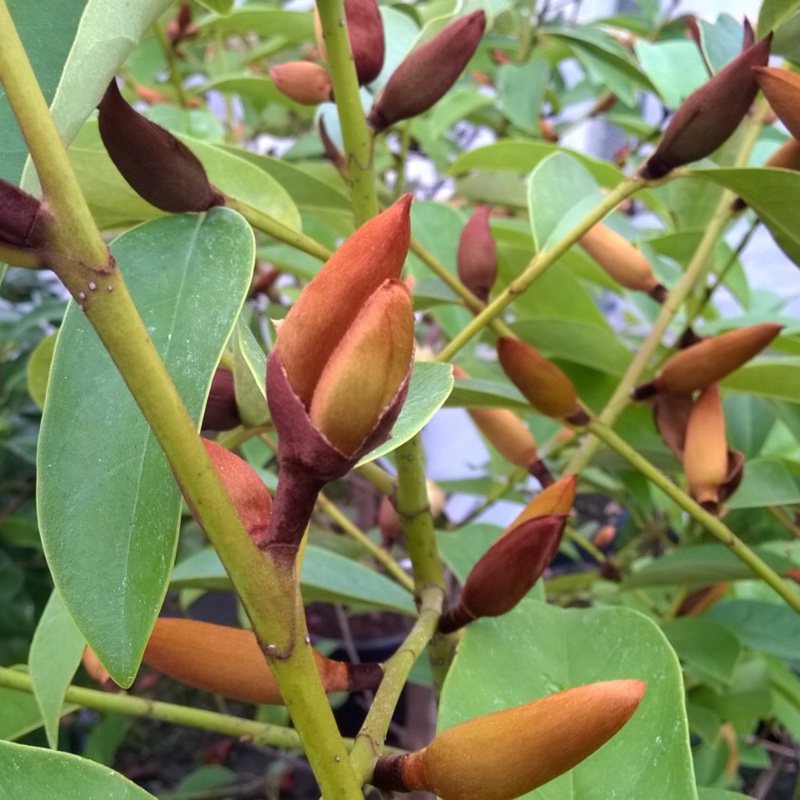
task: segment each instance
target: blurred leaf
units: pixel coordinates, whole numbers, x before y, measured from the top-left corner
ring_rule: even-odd
[[[708,677],[723,684],[728,684],[732,679],[734,670],[741,651],[741,645],[737,636],[731,633],[729,629],[704,617],[676,617],[663,624],[662,630],[681,661],[686,663],[701,678]]]
[[[800,358],[768,359],[762,358],[753,363],[747,364],[721,381],[721,387],[797,403],[800,399],[796,387],[800,385]]]
[[[757,26],[757,34],[761,38],[771,31],[775,31],[784,22],[800,7],[800,0],[762,0]]]
[[[143,648],[164,595],[174,553],[182,499],[164,456],[128,390],[83,313],[72,303],[60,331],[52,370],[53,384],[44,410],[38,456],[38,499],[42,539],[59,593],[85,638],[118,684],[126,686],[133,680]],[[253,261],[252,230],[238,214],[217,207],[205,215],[173,215],[138,227],[113,242],[112,251],[140,313],[192,417],[199,421],[213,372],[248,289]]]
[[[736,492],[726,501],[728,506],[733,509],[750,508],[760,508],[766,505],[784,505],[800,503],[800,487],[795,482],[783,462],[771,459],[749,459],[745,465],[742,481]]]
[[[744,30],[741,22],[729,14],[723,13],[717,17],[717,21],[713,23],[705,19],[698,19],[702,47],[708,61],[715,73],[739,54],[743,46]]]
[[[247,33],[253,33],[263,36],[280,36],[291,42],[314,41],[313,15],[307,11],[292,11],[253,2],[235,9],[231,13],[224,16],[210,17],[200,21],[199,26],[202,32],[211,32],[241,36]]]
[[[200,793],[206,790],[217,788],[233,782],[237,777],[236,772],[220,764],[205,764],[195,769],[191,773],[181,780],[175,790],[177,792],[190,794],[195,793]]]
[[[550,70],[549,62],[542,58],[533,57],[521,64],[506,63],[501,64],[497,72],[497,82],[501,109],[509,121],[526,133],[533,135],[539,134],[537,124],[543,97]]]
[[[708,72],[694,42],[687,40],[674,40],[651,42],[642,37],[635,41],[634,48],[642,68],[650,79],[667,106],[673,109],[677,108],[690,93],[708,79]]]
[[[53,332],[42,339],[31,353],[27,363],[26,372],[27,388],[31,397],[40,409],[44,407],[46,392],[57,336],[57,332]]]
[[[775,423],[775,417],[773,412],[764,401],[751,395],[739,393],[726,393],[723,398],[723,405],[725,417],[728,442],[731,448],[741,450],[747,458],[752,458],[758,455]]]
[[[0,715],[0,740],[15,740],[41,727],[44,723],[41,711],[35,697],[32,693],[12,689],[0,686],[0,707],[3,711]],[[61,710],[62,715],[70,713],[78,707],[73,704],[66,704]],[[2,788],[2,780],[0,780],[0,788]]]
[[[744,599],[724,599],[720,600],[708,609],[703,616],[730,627],[747,646],[779,658],[795,662],[800,660],[800,616],[786,604]]]
[[[195,86],[190,89],[190,94],[197,96],[212,91],[217,91],[227,95],[238,95],[252,104],[253,108],[262,113],[269,105],[274,103],[285,107],[301,114],[310,114],[309,106],[298,103],[279,91],[269,76],[261,75],[235,74],[219,76],[207,82]]]
[[[506,383],[499,383],[487,380],[460,377],[455,379],[454,388],[445,405],[449,407],[504,407],[519,411],[530,411],[530,405],[516,388]]]

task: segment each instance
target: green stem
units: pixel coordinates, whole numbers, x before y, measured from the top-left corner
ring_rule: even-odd
[[[584,550],[600,565],[606,561],[606,557],[593,542],[585,537],[572,526],[568,524],[565,528],[565,537]]]
[[[386,751],[383,744],[393,713],[412,667],[424,649],[435,635],[444,600],[444,593],[439,587],[429,586],[420,593],[420,614],[414,626],[399,649],[384,665],[384,675],[363,725],[356,739],[351,755],[351,761],[357,774],[362,782],[367,782],[371,776],[375,759]]]
[[[791,589],[785,581],[743,542],[719,519],[705,510],[599,419],[589,421],[586,429],[620,455],[653,484],[660,489],[713,536],[728,547],[732,552],[796,611],[800,614],[800,595]]]
[[[317,0],[317,6],[327,53],[327,57],[345,150],[348,177],[351,193],[351,202],[357,227],[378,213],[379,207],[375,184],[373,166],[373,136],[367,125],[361,102],[355,66],[352,56],[342,0]]]
[[[22,268],[37,269],[42,267],[42,260],[36,251],[31,249],[18,247],[11,245],[0,243],[0,264],[8,264]]]
[[[517,296],[523,292],[570,248],[588,229],[601,220],[621,202],[634,194],[648,183],[644,179],[637,177],[624,180],[550,248],[540,251],[531,261],[522,274],[508,285],[505,290],[470,321],[437,356],[436,361],[449,362],[457,352],[494,320]]]
[[[246,202],[226,195],[225,200],[225,205],[241,214],[252,227],[266,234],[322,261],[326,261],[332,255],[331,251],[314,240],[293,229]]]
[[[389,496],[393,495],[396,487],[395,478],[373,461],[359,465],[355,469],[359,474],[367,480],[382,494]]]

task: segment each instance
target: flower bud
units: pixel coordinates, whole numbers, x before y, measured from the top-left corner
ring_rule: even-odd
[[[117,685],[92,649],[87,644],[84,648],[81,660],[83,666],[89,676],[104,689],[110,691],[114,691],[120,689]]]
[[[203,165],[186,146],[165,129],[142,116],[124,101],[113,79],[99,105],[99,131],[109,156],[126,181],[143,199],[162,210],[175,213],[205,211],[214,206],[224,204],[224,196],[209,183]]]
[[[515,607],[537,581],[551,561],[558,547],[566,522],[566,514],[549,514],[533,519],[529,519],[509,529],[494,542],[472,568],[465,582],[457,604],[440,618],[438,630],[442,633],[450,633],[478,618],[501,616]]]
[[[712,513],[716,513],[719,501],[719,488],[725,479],[727,473],[728,457],[724,418],[719,392],[716,384],[712,384],[703,390],[693,404],[688,420],[683,457],[684,472],[688,491],[695,500]]]
[[[678,458],[682,459],[684,449],[686,430],[693,403],[690,395],[681,394],[660,393],[653,398],[653,416],[655,425],[663,441]]]
[[[315,105],[330,99],[332,85],[330,75],[324,67],[309,61],[291,61],[272,66],[269,70],[269,74],[276,88],[283,94],[295,102],[308,105]]]
[[[264,653],[253,633],[245,630],[188,619],[158,617],[142,657],[144,663],[185,684],[233,699],[251,703],[283,704],[283,700],[274,677],[266,662]],[[377,688],[382,676],[382,669],[376,664],[351,665],[327,659],[314,649],[313,656],[326,692],[345,691],[358,691]]]
[[[783,326],[776,323],[759,323],[707,338],[676,353],[666,361],[661,370],[650,382],[636,386],[631,395],[636,400],[646,399],[656,393],[689,394],[717,382],[738,368],[761,351],[778,335]]]
[[[168,41],[174,47],[183,40],[196,34],[198,30],[197,26],[192,22],[192,12],[188,0],[182,0],[176,17],[168,22],[165,30]]]
[[[558,514],[568,516],[572,508],[578,476],[574,474],[567,474],[558,479],[535,495],[508,527],[507,531],[512,530],[522,523],[545,515]]]
[[[597,223],[580,238],[579,243],[587,252],[612,279],[628,289],[646,292],[658,302],[663,302],[666,296],[667,290],[656,278],[649,263],[642,253],[633,246],[629,241],[612,229],[601,223]]]
[[[731,136],[750,107],[758,90],[758,84],[753,68],[767,66],[771,41],[771,34],[760,41],[747,48],[687,97],[676,111],[663,134],[659,145],[640,170],[642,176],[648,179],[661,178],[675,168],[702,158],[714,152]]]
[[[428,110],[451,88],[473,55],[484,32],[486,21],[485,14],[481,9],[455,20],[428,41],[408,54],[393,73],[376,99],[367,120],[375,132],[379,133],[398,121],[416,116]]]
[[[241,419],[236,402],[233,373],[229,370],[220,367],[214,372],[201,426],[202,430],[221,431],[226,431],[234,428],[241,424]]]
[[[462,283],[477,297],[484,303],[488,301],[489,294],[497,275],[497,245],[489,230],[488,220],[490,210],[488,206],[478,206],[466,223],[461,233],[457,250],[457,273]]]
[[[325,124],[323,115],[320,115],[318,121],[318,131],[323,147],[323,152],[325,157],[336,169],[343,178],[347,179],[347,163],[345,157],[331,138],[328,133]]]
[[[686,595],[677,610],[676,616],[700,616],[712,605],[725,594],[729,586],[729,582],[718,582],[697,590]]]
[[[800,75],[785,69],[770,67],[765,65],[754,68],[756,80],[771,107],[795,139],[800,138]]]
[[[409,754],[379,757],[370,783],[378,788],[393,791],[429,791],[446,800],[513,800],[542,785],[575,766],[609,740],[632,716],[643,696],[646,686],[643,680],[621,679],[588,684],[554,693],[515,707],[480,716],[455,725],[438,734],[426,748]]]
[[[41,227],[42,202],[10,183],[0,178],[0,242],[19,247],[33,247],[43,244],[44,233]]]
[[[509,337],[499,337],[497,347],[500,363],[506,374],[535,409],[544,415],[559,419],[564,419],[576,425],[587,424],[588,415],[578,402],[575,387],[563,371],[526,342]]]

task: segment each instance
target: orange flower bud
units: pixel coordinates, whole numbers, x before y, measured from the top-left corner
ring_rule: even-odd
[[[528,592],[544,571],[557,550],[566,522],[566,514],[549,514],[533,519],[528,519],[510,529],[494,542],[472,568],[464,584],[458,603],[440,618],[439,629],[441,633],[450,633],[478,618],[500,616],[511,610]]]
[[[283,700],[274,677],[266,662],[264,654],[254,634],[250,631],[188,619],[159,617],[156,622],[143,654],[144,663],[185,684],[233,699],[253,703],[282,704]],[[357,691],[376,688],[382,676],[382,669],[376,664],[351,665],[327,659],[314,649],[313,654],[325,691]]]
[[[43,232],[40,225],[41,201],[25,192],[10,182],[0,179],[0,243],[23,247],[32,247],[43,243]]]
[[[591,228],[580,238],[579,243],[611,278],[626,288],[646,292],[659,302],[663,302],[667,290],[656,278],[649,263],[642,253],[633,246],[629,241],[612,229],[599,222]]]
[[[783,326],[776,323],[759,323],[707,338],[678,352],[666,361],[661,370],[651,381],[635,388],[632,393],[634,399],[645,399],[657,392],[677,394],[689,394],[717,382],[738,368],[761,351],[778,335]]]
[[[545,515],[556,514],[568,516],[572,508],[578,476],[574,474],[566,474],[542,490],[530,500],[526,506],[508,527],[506,531],[512,530],[522,523]]]
[[[87,646],[84,649],[81,659],[82,664],[87,673],[93,680],[104,688],[112,691],[118,688],[112,679],[109,673],[99,660],[97,656],[91,648]]]
[[[486,302],[497,275],[497,248],[496,243],[490,232],[488,221],[490,210],[488,206],[478,206],[465,225],[461,233],[457,250],[457,273],[463,284],[481,301]]]
[[[622,679],[587,684],[551,694],[518,706],[477,717],[453,726],[438,734],[426,748],[406,755],[379,757],[370,783],[378,788],[392,791],[430,791],[445,800],[513,800],[542,785],[575,766],[609,740],[633,715],[645,691],[645,681]]]
[[[544,415],[559,419],[563,418],[575,424],[585,424],[588,420],[587,414],[579,405],[574,385],[562,370],[527,343],[521,340],[508,337],[499,337],[497,345],[498,356],[503,370],[534,408]]]
[[[712,153],[731,136],[750,107],[758,90],[754,68],[767,66],[772,34],[744,50],[711,78],[688,96],[675,112],[666,129],[657,148],[640,169],[642,176],[651,180],[662,177],[676,167],[695,161]]]
[[[690,494],[695,500],[712,513],[716,513],[719,501],[719,488],[726,478],[728,465],[728,453],[723,412],[719,392],[716,384],[712,384],[703,390],[692,406],[687,425],[683,458],[683,464],[687,487]]]
[[[113,79],[99,105],[99,129],[101,137],[111,159],[130,186],[144,199],[161,210],[176,213],[207,210],[213,206],[225,204],[224,197],[209,182],[202,164],[186,146],[165,129],[142,116],[124,101]]]
[[[320,65],[307,61],[291,61],[272,66],[268,72],[277,90],[296,102],[308,105],[315,105],[330,99],[331,93],[331,79],[326,69]]]
[[[756,80],[767,99],[771,107],[795,139],[800,139],[800,75],[785,69],[770,67],[764,65],[754,68]]]
[[[467,408],[467,410],[475,424],[489,441],[506,460],[517,466],[528,468],[539,461],[536,441],[528,428],[517,415],[507,409],[484,407]]]
[[[241,420],[236,402],[233,373],[229,370],[220,367],[214,372],[201,426],[202,430],[221,431],[226,431],[234,428],[241,424]]]
[[[793,136],[789,136],[771,155],[763,165],[767,167],[789,169],[789,170],[800,171],[800,143]]]
[[[473,55],[484,32],[486,21],[485,14],[481,9],[455,20],[432,38],[406,56],[391,76],[375,101],[368,117],[368,122],[376,132],[381,132],[396,122],[416,116],[428,110],[451,88]]]

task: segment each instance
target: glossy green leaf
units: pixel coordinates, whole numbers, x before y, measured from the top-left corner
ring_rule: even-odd
[[[726,685],[732,680],[734,669],[741,651],[740,641],[728,628],[703,617],[677,617],[663,624],[662,630],[681,661],[685,663],[695,676],[701,679],[707,677]]]
[[[696,798],[680,669],[676,656],[655,624],[635,611],[618,607],[565,610],[528,599],[500,618],[479,620],[467,626],[442,692],[438,726],[441,730],[468,718],[516,705],[561,689],[602,680],[636,678],[648,681],[644,698],[631,720],[603,747],[569,772],[523,797],[550,800],[621,797],[628,798]]]
[[[712,605],[703,616],[729,626],[746,645],[779,658],[794,661],[800,660],[800,616],[786,604],[744,599],[723,599]]]
[[[400,586],[384,576],[358,562],[318,546],[309,544],[305,549],[301,574],[301,588],[306,602],[316,601],[337,602],[362,607],[382,608],[403,613],[414,613],[413,598]],[[230,589],[230,581],[215,551],[207,547],[175,566],[170,583],[173,588]]]
[[[61,800],[84,800],[98,798],[106,800],[156,800],[152,795],[109,768],[75,755],[13,743],[0,741],[0,796],[8,798],[36,798],[57,797]]]
[[[796,484],[787,468],[781,461],[772,459],[751,459],[746,462],[741,484],[735,493],[726,502],[731,509],[750,508],[760,508],[766,505],[786,505],[800,503],[800,487]]]
[[[758,17],[757,30],[758,36],[762,37],[771,31],[775,31],[784,22],[800,7],[800,0],[763,0]]]
[[[266,355],[242,316],[240,317],[233,336],[233,363],[234,385],[237,406],[244,425],[254,427],[265,424],[269,418],[266,396]]]
[[[399,416],[392,430],[390,438],[362,458],[358,464],[367,463],[391,452],[417,434],[427,423],[433,415],[446,401],[452,390],[454,382],[451,365],[432,362],[418,362],[413,365],[407,396]]]
[[[71,682],[80,663],[85,644],[84,638],[75,625],[56,590],[51,595],[37,626],[32,642],[29,659],[29,670],[36,698],[42,711],[48,742],[53,749],[58,749],[58,722],[61,715],[65,692]]]
[[[71,304],[61,328],[52,370],[52,382],[43,417],[38,456],[38,505],[43,543],[59,594],[86,639],[118,684],[129,685],[136,673],[141,653],[165,592],[176,543],[181,497],[166,461],[129,392],[83,314]],[[206,215],[169,216],[143,225],[117,239],[111,247],[133,298],[191,416],[199,421],[214,367],[229,336],[249,286],[254,255],[252,233],[242,217],[226,209],[214,209]]]
[[[0,740],[15,740],[41,727],[44,723],[41,710],[33,694],[4,687],[0,687],[0,707],[3,711],[0,715]],[[69,713],[78,707],[73,704],[67,704],[61,708],[62,715]]]

